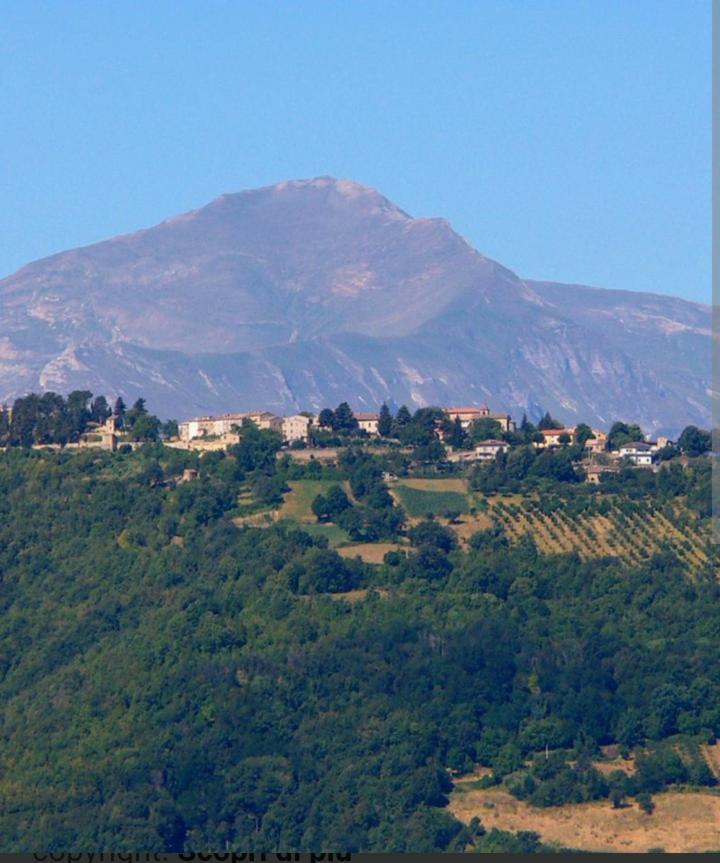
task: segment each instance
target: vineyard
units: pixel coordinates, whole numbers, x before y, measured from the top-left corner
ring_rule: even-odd
[[[639,564],[653,554],[665,550],[673,552],[691,571],[697,572],[715,561],[709,526],[679,503],[658,505],[648,502],[621,498],[596,500],[566,501],[558,497],[533,498],[516,496],[512,499],[488,498],[489,512],[511,540],[518,541],[525,535],[530,535],[540,550],[546,553],[565,553],[575,551],[584,559],[613,555],[630,564]]]

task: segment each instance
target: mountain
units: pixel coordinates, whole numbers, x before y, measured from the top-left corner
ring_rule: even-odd
[[[414,405],[489,402],[493,408],[535,416],[547,409],[564,421],[605,425],[620,417],[639,421],[648,431],[676,432],[686,423],[710,424],[711,308],[670,297],[526,280],[476,251],[442,219],[412,217],[376,191],[351,181],[322,177],[221,196],[205,207],[168,219],[155,227],[42,259],[0,281],[0,400],[7,401],[29,390],[84,388],[132,399],[142,393],[158,413],[182,418],[205,412],[262,408],[284,412],[349,402],[358,409],[376,408],[383,400]]]

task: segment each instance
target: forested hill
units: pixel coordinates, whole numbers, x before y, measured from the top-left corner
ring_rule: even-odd
[[[292,526],[237,527],[232,521],[241,487],[250,482],[258,497],[273,500],[303,467],[275,460],[276,441],[267,433],[250,434],[228,454],[196,455],[151,444],[131,453],[54,454],[17,448],[0,454],[0,834],[3,851],[276,849],[373,851],[538,850],[537,836],[485,832],[480,823],[465,827],[447,812],[451,770],[467,771],[479,762],[492,767],[496,781],[519,775],[517,794],[533,795],[538,805],[606,796],[611,790],[588,764],[603,742],[655,750],[678,735],[703,741],[720,732],[720,591],[710,568],[690,575],[674,555],[665,552],[629,568],[611,557],[584,563],[577,555],[542,556],[529,540],[510,545],[500,530],[481,531],[462,549],[443,526],[428,520],[411,532],[408,549],[375,566],[342,558],[321,539]],[[655,792],[669,781],[713,782],[702,770],[681,776],[658,757],[624,794]],[[555,752],[551,768],[524,775],[524,766],[547,747]],[[703,488],[707,469],[698,462],[694,476]]]

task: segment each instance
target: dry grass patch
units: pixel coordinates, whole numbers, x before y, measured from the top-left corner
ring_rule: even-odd
[[[530,830],[539,833],[543,842],[588,851],[603,852],[645,852],[659,847],[668,852],[706,852],[720,849],[720,796],[707,792],[665,792],[652,797],[657,807],[649,817],[633,803],[621,809],[613,809],[609,801],[603,801],[549,808],[536,808],[516,799],[506,792],[496,789],[472,789],[452,795],[449,808],[456,817],[467,824],[475,816],[479,817],[486,829],[496,828],[513,831]]]
[[[386,553],[390,551],[398,551],[407,547],[395,542],[378,542],[376,543],[361,543],[339,547],[336,550],[342,557],[351,559],[359,556],[364,562],[372,564],[381,564]]]
[[[233,523],[239,527],[245,526],[252,527],[269,527],[277,521],[277,510],[260,512],[245,516],[240,516],[232,519]]]
[[[462,514],[455,524],[448,525],[456,534],[461,541],[467,543],[474,533],[492,528],[494,523],[492,519],[489,515],[482,513],[473,515],[469,514]]]

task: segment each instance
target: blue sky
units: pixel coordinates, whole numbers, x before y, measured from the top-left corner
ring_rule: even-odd
[[[711,0],[436,0],[256,2],[111,2],[107,0],[4,0],[0,58],[0,276],[42,256],[156,223],[166,216],[202,205],[217,195],[291,178],[335,174],[374,186],[413,215],[443,216],[478,249],[524,276],[673,294],[710,302]]]

